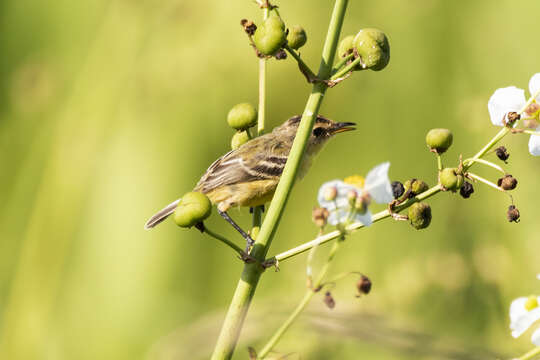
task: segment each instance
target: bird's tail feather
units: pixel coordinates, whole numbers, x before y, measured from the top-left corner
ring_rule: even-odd
[[[145,230],[148,230],[154,227],[163,221],[174,212],[180,200],[181,199],[177,199],[177,200],[168,205],[150,218],[146,223],[144,227]]]

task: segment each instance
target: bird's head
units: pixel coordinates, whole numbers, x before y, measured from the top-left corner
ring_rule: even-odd
[[[331,138],[335,135],[344,132],[355,130],[355,123],[351,122],[336,122],[318,115],[314,125],[309,139],[307,153],[313,153],[318,152],[322,146]],[[302,116],[294,116],[273,131],[278,131],[281,135],[294,137],[298,128]]]

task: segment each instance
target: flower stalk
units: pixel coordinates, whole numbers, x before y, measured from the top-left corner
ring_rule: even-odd
[[[295,179],[315,120],[327,87],[326,83],[318,82],[313,85],[312,90],[303,113],[301,121],[286,164],[278,186],[250,255],[257,260],[263,261],[271,243],[272,239],[278,225]],[[259,280],[264,270],[256,261],[245,265],[226,316],[212,356],[212,360],[230,359],[235,349],[241,329]],[[321,63],[319,68],[318,77],[326,80],[330,74],[347,6],[349,0],[336,0],[322,53]]]

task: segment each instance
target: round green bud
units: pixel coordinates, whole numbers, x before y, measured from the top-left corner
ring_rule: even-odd
[[[189,228],[196,224],[201,222],[210,216],[212,207],[212,204],[207,196],[199,192],[189,192],[184,195],[180,201],[174,213],[174,221],[179,226]]]
[[[257,121],[257,110],[249,103],[241,103],[232,107],[227,116],[227,121],[229,126],[237,130],[244,130],[256,125]]]
[[[426,191],[430,188],[429,187],[427,183],[421,180],[417,179],[416,178],[413,182],[412,180],[411,189],[412,193],[415,195],[417,195]]]
[[[426,142],[431,151],[441,154],[445,152],[452,144],[453,140],[453,136],[450,130],[441,128],[435,128],[437,129],[432,129],[427,133],[426,138]]]
[[[461,188],[464,182],[464,178],[462,174],[460,174],[456,168],[446,168],[441,171],[439,176],[441,185],[446,189],[455,192]]]
[[[417,230],[427,228],[430,224],[432,217],[431,210],[430,206],[426,203],[415,203],[408,208],[408,214],[409,220],[412,226]]]
[[[285,26],[281,19],[276,16],[270,16],[257,28],[253,36],[253,40],[258,51],[264,55],[270,56],[275,54],[283,45],[286,41]]]
[[[338,49],[338,55],[343,58],[352,53],[353,53],[354,45],[354,40],[355,36],[354,35],[350,35],[341,40],[339,44]]]
[[[354,39],[354,45],[362,59],[364,65],[372,70],[379,71],[386,67],[390,59],[390,48],[388,40],[385,34],[380,30],[372,28],[366,28],[368,29],[363,29],[358,32]]]
[[[288,44],[291,48],[296,50],[302,47],[307,41],[307,35],[305,31],[302,26],[296,25],[290,28],[286,39]]]
[[[234,150],[238,149],[239,147],[249,141],[249,137],[246,131],[242,131],[240,132],[236,132],[233,136],[231,140],[231,149]]]

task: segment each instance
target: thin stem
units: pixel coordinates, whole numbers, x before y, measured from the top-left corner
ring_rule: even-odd
[[[295,179],[315,120],[327,88],[326,84],[318,82],[314,84],[308,100],[282,175],[274,196],[267,213],[250,255],[259,261],[263,260],[271,244],[272,239],[278,225]],[[259,279],[264,269],[256,262],[245,265],[226,316],[212,356],[212,360],[230,359],[233,353]],[[318,77],[325,79],[329,76],[336,51],[338,40],[347,6],[349,0],[336,0],[330,22],[327,35],[323,49],[321,63],[319,69]]]
[[[241,257],[244,253],[243,249],[238,246],[234,243],[223,236],[212,231],[205,227],[203,232],[214,238],[220,241],[228,246],[238,253]]]
[[[540,136],[540,132],[536,131],[528,130],[524,130],[523,133],[535,136]]]
[[[442,159],[441,155],[437,153],[436,155],[437,159],[437,164],[439,173],[441,170],[442,172],[443,166]]]
[[[343,232],[336,230],[329,233],[325,234],[305,243],[281,253],[268,260],[269,262],[274,261],[278,264],[283,261],[291,258],[304,252],[309,250],[314,247],[327,243],[341,236]],[[395,212],[401,211],[411,206],[413,203],[424,200],[436,194],[441,191],[440,185],[437,185],[418,195],[414,198],[410,199],[396,207]],[[372,222],[375,223],[384,219],[391,217],[391,213],[387,210],[372,215]],[[346,227],[346,232],[353,232],[366,226],[360,222],[355,222]]]
[[[346,74],[351,71],[361,62],[361,58],[359,57],[357,58],[346,66],[341,69],[331,76],[330,80],[335,80],[342,77]]]
[[[492,149],[494,145],[498,142],[510,132],[510,128],[505,127],[499,131],[478,153],[471,159],[469,159],[473,161],[469,164],[464,166],[464,170],[466,170],[471,166],[474,161],[484,156],[488,151]]]
[[[467,175],[468,176],[473,179],[483,183],[495,189],[504,193],[508,193],[506,191],[498,186],[494,183],[480,176],[473,173],[468,172]]]
[[[473,163],[480,163],[493,168],[499,171],[504,175],[506,174],[506,173],[503,168],[496,164],[492,162],[482,159],[466,159],[465,161],[464,159],[464,164]]]
[[[309,302],[316,293],[315,289],[319,288],[330,267],[331,263],[335,256],[343,239],[336,240],[328,255],[327,259],[320,272],[312,288],[308,289],[300,302],[292,313],[278,329],[258,354],[258,359],[264,359],[277,343],[305,308]]]
[[[297,61],[299,66],[302,70],[302,72],[306,75],[308,79],[314,79],[317,77],[316,76],[311,69],[301,58],[295,50],[291,48],[287,45],[285,45],[284,48],[286,51],[290,53],[293,58]]]
[[[332,74],[334,74],[350,60],[354,57],[354,54],[352,53],[344,57],[334,66],[332,70]]]
[[[518,358],[512,359],[513,360],[530,360],[534,358],[535,356],[540,355],[540,347],[536,347],[522,356]]]

